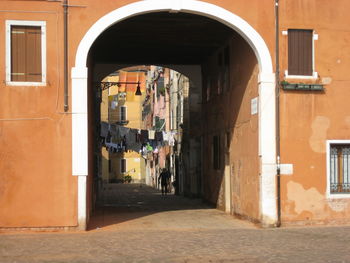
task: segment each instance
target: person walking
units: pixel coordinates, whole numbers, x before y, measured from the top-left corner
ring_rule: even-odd
[[[170,179],[171,176],[169,171],[165,168],[164,168],[160,174],[158,178],[158,183],[162,184],[161,185],[162,196],[163,194],[167,195],[168,191],[168,186]]]

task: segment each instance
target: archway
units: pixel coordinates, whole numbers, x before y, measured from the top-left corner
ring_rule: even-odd
[[[86,177],[88,174],[88,137],[87,122],[88,118],[87,107],[87,92],[88,78],[87,59],[90,48],[99,35],[109,27],[121,21],[134,16],[148,13],[164,11],[171,12],[182,12],[204,16],[220,22],[225,25],[231,28],[243,37],[250,46],[254,52],[258,61],[259,70],[259,154],[261,165],[260,173],[261,178],[260,185],[260,206],[261,222],[267,225],[271,225],[275,223],[277,219],[275,184],[276,167],[275,136],[275,77],[273,72],[271,56],[267,47],[261,36],[244,20],[232,13],[222,8],[212,4],[194,0],[184,1],[165,0],[161,1],[153,0],[132,3],[111,12],[100,19],[89,29],[80,43],[76,55],[75,66],[72,70],[72,164],[72,172],[74,176],[78,176],[78,222],[80,228],[85,229],[86,225]]]

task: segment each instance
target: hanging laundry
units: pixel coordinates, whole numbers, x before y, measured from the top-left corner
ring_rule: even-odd
[[[168,142],[169,140],[169,132],[163,131],[162,133],[163,137],[163,141],[164,141]]]
[[[117,126],[118,125],[110,124],[109,130],[110,130],[112,136],[118,139],[119,139],[119,130]]]
[[[130,130],[131,129],[123,126],[118,126],[119,128],[119,134],[121,138],[122,138],[128,134]]]
[[[148,152],[152,152],[153,151],[153,147],[148,143],[146,146],[147,153]]]
[[[149,139],[149,135],[148,130],[141,130],[141,141],[142,143],[146,143]]]
[[[154,140],[155,138],[155,130],[149,130],[148,132],[148,136],[150,140]]]
[[[161,132],[157,132],[156,131],[155,136],[156,141],[161,141],[159,142],[163,141],[163,133]]]
[[[174,131],[172,131],[169,136],[169,146],[174,146],[175,144],[175,140],[176,132]]]
[[[128,149],[137,152],[139,152],[141,147],[141,143],[137,141],[138,134],[138,130],[136,129],[130,129],[130,130],[126,138],[127,140],[128,145]]]

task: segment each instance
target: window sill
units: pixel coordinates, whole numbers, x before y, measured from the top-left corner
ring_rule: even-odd
[[[45,82],[6,82],[6,86],[28,86],[32,87],[35,86],[45,86],[48,84]]]
[[[350,199],[350,193],[346,194],[332,194],[328,193],[327,195],[327,199]]]
[[[316,80],[318,78],[318,74],[317,72],[313,72],[313,75],[309,76],[303,75],[288,75],[288,70],[286,70],[285,73],[285,79],[299,79],[312,80]]]

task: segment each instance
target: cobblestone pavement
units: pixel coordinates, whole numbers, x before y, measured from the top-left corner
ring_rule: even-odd
[[[134,184],[128,185],[110,185],[106,187],[106,193],[103,198],[104,206],[97,210],[90,224],[90,230],[86,232],[32,233],[9,232],[0,234],[0,262],[189,262],[329,262],[350,262],[350,227],[308,227],[269,229],[261,229],[247,222],[236,219],[222,212],[212,208],[195,199],[188,199],[174,195],[162,196],[156,191],[151,188]]]

